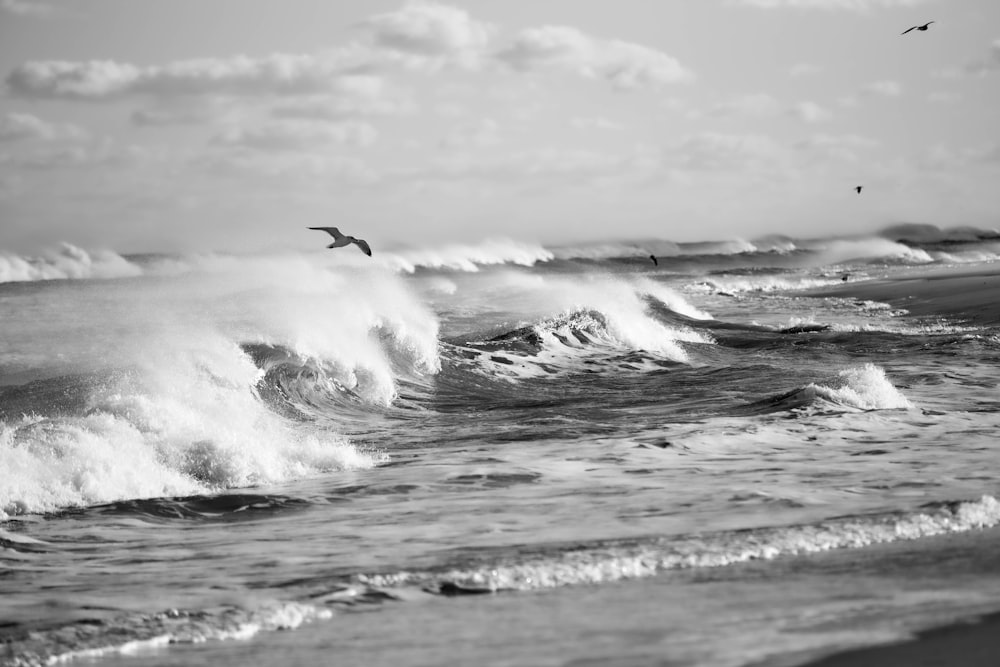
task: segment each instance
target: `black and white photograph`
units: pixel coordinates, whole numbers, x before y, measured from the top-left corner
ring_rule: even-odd
[[[995,0],[0,0],[0,667],[996,667],[1000,662],[1000,3]]]

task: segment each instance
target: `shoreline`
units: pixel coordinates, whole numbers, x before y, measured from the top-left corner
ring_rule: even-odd
[[[896,278],[865,280],[807,291],[806,295],[816,297],[854,298],[887,303],[891,306],[907,310],[910,316],[923,317],[946,317],[977,326],[1000,326],[1000,301],[996,297],[1000,292],[1000,263],[981,266],[933,271],[924,275],[909,273]]]
[[[798,663],[799,667],[873,667],[900,666],[947,667],[955,664],[964,667],[995,667],[1000,653],[1000,612],[917,632],[913,638],[893,643],[846,650],[809,661]]]

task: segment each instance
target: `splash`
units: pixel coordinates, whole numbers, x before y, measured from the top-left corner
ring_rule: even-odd
[[[530,266],[553,259],[553,253],[540,246],[507,239],[488,239],[476,244],[447,244],[432,248],[422,248],[407,250],[399,250],[386,254],[386,262],[395,269],[413,274],[418,268],[446,269],[469,272],[478,272],[482,266],[509,264]]]
[[[297,257],[245,258],[227,268],[110,284],[93,284],[69,294],[58,292],[39,306],[38,319],[29,329],[11,328],[10,353],[20,358],[41,360],[32,371],[47,378],[19,393],[17,388],[6,390],[0,426],[0,455],[13,474],[0,476],[0,510],[7,513],[39,512],[132,498],[206,493],[221,489],[279,482],[332,471],[371,467],[385,459],[382,453],[360,450],[338,433],[338,403],[317,428],[277,410],[263,397],[269,365],[257,363],[246,343],[287,350],[302,372],[322,371],[322,390],[347,392],[361,409],[384,407],[396,400],[400,379],[432,375],[439,370],[437,319],[395,274],[376,267],[328,269]],[[292,379],[306,402],[318,395],[304,381]],[[66,359],[72,360],[78,373],[66,375]]]
[[[0,252],[0,283],[68,279],[109,278],[131,277],[143,274],[140,267],[111,251],[88,251],[64,242],[58,250],[46,252],[39,256],[23,256]]]

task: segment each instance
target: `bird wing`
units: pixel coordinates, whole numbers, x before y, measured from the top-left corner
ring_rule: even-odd
[[[931,24],[935,22],[936,21],[930,21],[927,23],[923,25],[925,26],[923,26],[925,29]]]
[[[910,28],[901,33],[901,35],[904,35],[913,30],[917,28],[919,26],[914,26]]]
[[[353,243],[355,243],[366,255],[371,256],[372,252],[367,242],[361,239],[353,239]]]
[[[340,232],[338,228],[334,227],[309,227],[309,229],[314,230],[318,230],[326,232],[338,240],[345,236]]]

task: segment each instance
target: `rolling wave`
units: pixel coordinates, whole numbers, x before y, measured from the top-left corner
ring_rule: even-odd
[[[15,282],[28,282],[48,280],[133,277],[143,274],[142,268],[110,250],[89,252],[68,243],[63,243],[59,249],[34,256],[13,254],[0,252],[0,283]]]
[[[526,591],[645,578],[671,571],[724,567],[741,563],[910,540],[990,528],[1000,524],[1000,501],[986,494],[981,499],[930,503],[913,510],[840,517],[815,523],[681,535],[501,549],[457,556],[437,566],[317,577],[287,589],[297,600],[263,601],[251,606],[226,605],[205,609],[169,609],[154,613],[131,613],[101,621],[62,624],[46,628],[26,628],[5,640],[10,665],[27,666],[50,664],[76,658],[97,658],[155,646],[248,638],[262,631],[292,630],[304,624],[332,619],[335,609],[419,599],[424,594],[447,596]],[[36,546],[22,540],[8,542],[11,548],[29,551]]]
[[[898,409],[911,409],[913,405],[886,377],[884,370],[873,364],[868,363],[840,371],[836,379],[832,381],[833,385],[812,383],[781,394],[763,399],[747,406],[747,411],[752,414],[763,414],[786,411],[805,411],[812,413]]]

